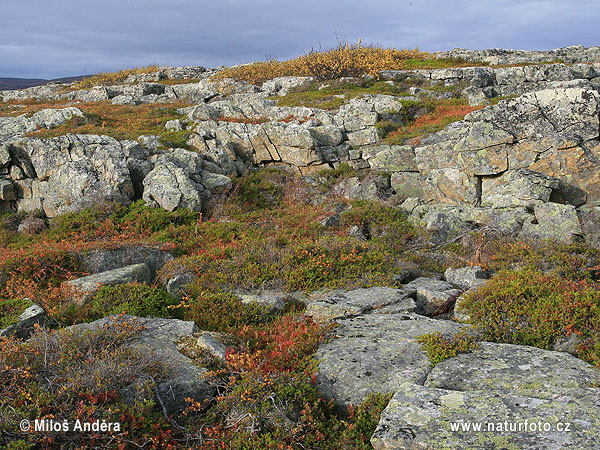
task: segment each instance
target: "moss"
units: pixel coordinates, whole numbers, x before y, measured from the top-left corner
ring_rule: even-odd
[[[6,328],[17,323],[19,317],[25,309],[29,308],[33,303],[27,299],[8,299],[6,300],[0,300],[0,329]]]

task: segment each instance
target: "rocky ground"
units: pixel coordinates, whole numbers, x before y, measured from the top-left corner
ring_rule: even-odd
[[[379,79],[368,77],[326,81],[308,77],[279,77],[259,85],[215,76],[222,70],[188,66],[132,75],[121,84],[85,88],[59,83],[0,93],[0,208],[4,213],[0,267],[3,349],[3,442],[16,441],[21,448],[70,445],[205,448],[542,449],[600,449],[600,290],[597,282],[600,263],[600,54],[597,48],[570,47],[547,52],[453,50],[436,56],[480,63],[475,67],[382,71]],[[99,434],[88,444],[52,430],[26,435],[18,432],[18,420],[72,415],[107,419],[128,419],[127,433]],[[521,431],[510,428],[526,422],[537,425]]]

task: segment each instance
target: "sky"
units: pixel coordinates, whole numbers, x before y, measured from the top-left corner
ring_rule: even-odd
[[[448,50],[457,47],[474,49],[501,48],[545,50],[572,45],[600,46],[598,27],[600,16],[599,0],[538,0],[534,1],[472,0],[250,0],[100,0],[0,0],[0,77],[42,78],[46,79],[95,73],[156,64],[173,66],[196,65],[211,67],[244,63],[274,58],[285,60],[314,49],[328,49],[341,40],[399,48],[417,48],[428,51]]]

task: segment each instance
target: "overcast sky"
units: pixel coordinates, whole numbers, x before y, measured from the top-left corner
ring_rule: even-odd
[[[218,0],[42,0],[0,0],[0,77],[48,78],[95,73],[152,64],[165,65],[199,65],[210,67],[264,60],[268,57],[288,59],[315,48],[335,46],[337,37],[353,42],[359,40],[388,47],[407,48],[435,51],[460,47],[477,49],[494,47],[545,50],[571,45],[600,46],[599,32],[600,6],[597,0],[540,0],[536,1],[470,0]]]

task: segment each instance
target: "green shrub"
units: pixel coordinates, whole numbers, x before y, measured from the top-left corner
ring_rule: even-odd
[[[134,283],[128,283],[112,286],[104,286],[97,292],[89,303],[85,308],[88,321],[99,319],[108,315],[119,314],[123,313],[143,317],[156,317],[165,318],[176,317],[180,315],[175,307],[179,302],[178,298],[168,293],[165,289],[152,287],[144,284]]]
[[[585,280],[581,281],[566,280],[557,274],[545,274],[539,271],[528,269],[522,269],[518,271],[502,271],[482,287],[465,295],[462,305],[468,313],[473,324],[485,332],[487,340],[533,346],[550,350],[557,338],[574,334],[580,337],[579,356],[600,365],[600,286],[596,283]]]
[[[269,318],[264,307],[254,303],[245,304],[236,296],[227,292],[210,291],[200,287],[193,285],[188,288],[188,295],[184,298],[184,302],[182,307],[184,311],[184,319],[194,321],[200,329],[210,331],[229,332],[245,325],[254,325],[263,323],[269,320]]]
[[[426,334],[419,337],[416,341],[424,345],[428,356],[434,366],[448,358],[456,356],[459,353],[467,352],[478,348],[477,341],[475,337],[463,331],[462,331],[449,338],[445,337],[442,333],[438,332]]]
[[[243,207],[245,211],[250,211],[268,208],[272,208],[278,205],[281,201],[285,192],[285,188],[291,178],[290,174],[279,169],[268,168],[263,170],[253,171],[247,173],[238,179],[235,185],[233,198],[238,205]]]
[[[0,299],[0,330],[14,324],[18,322],[18,318],[23,311],[32,305],[32,302],[27,299],[23,298],[17,299],[5,299],[7,300]]]

